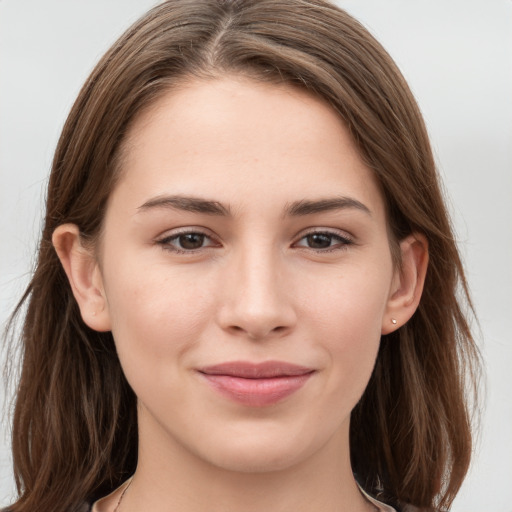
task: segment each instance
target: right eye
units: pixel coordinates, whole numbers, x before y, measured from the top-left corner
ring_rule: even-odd
[[[213,247],[218,245],[207,235],[205,233],[193,231],[189,231],[185,232],[181,232],[164,238],[158,241],[158,242],[164,249],[180,253],[194,252],[209,247]]]

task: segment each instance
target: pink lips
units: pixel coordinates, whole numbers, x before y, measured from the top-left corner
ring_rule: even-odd
[[[198,370],[215,390],[233,400],[248,406],[264,406],[276,403],[300,389],[314,373],[314,369],[278,361],[269,361],[257,364],[240,361],[236,361],[202,368]]]

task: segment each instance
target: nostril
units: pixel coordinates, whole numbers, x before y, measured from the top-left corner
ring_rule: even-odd
[[[233,325],[228,328],[234,334],[244,334],[253,339],[262,339],[274,335],[278,335],[282,334],[287,330],[287,326],[277,326],[273,328],[267,329],[259,327],[259,328],[242,327],[237,325]]]

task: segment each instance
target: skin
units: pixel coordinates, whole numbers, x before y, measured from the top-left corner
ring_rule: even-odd
[[[383,198],[372,172],[364,165],[342,121],[326,103],[300,90],[231,77],[210,81],[193,81],[167,94],[136,120],[125,140],[122,176],[109,201],[101,242],[94,252],[82,246],[76,225],[59,226],[53,239],[86,323],[96,330],[112,330],[122,367],[138,398],[140,450],[138,468],[119,512],[142,510],[194,512],[201,511],[360,511],[373,509],[357,489],[349,463],[349,415],[365,389],[374,366],[381,335],[402,326],[417,308],[427,264],[426,241],[417,234],[400,242],[403,264],[400,271],[393,267]],[[213,390],[196,370],[207,365],[239,360],[255,362],[278,360],[312,368],[314,372],[301,389],[275,404],[256,408],[235,402]],[[214,201],[225,214],[190,211],[176,206],[176,196]],[[290,205],[344,198],[344,203],[328,210],[291,215]],[[96,505],[99,512],[115,510],[119,491]],[[182,248],[192,240],[194,249]],[[185,239],[182,233],[199,233]]]

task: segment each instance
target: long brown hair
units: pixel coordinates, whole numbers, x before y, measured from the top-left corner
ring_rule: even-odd
[[[15,313],[27,307],[21,338],[23,357],[14,415],[13,446],[15,476],[19,497],[10,511],[75,511],[82,501],[109,493],[136,469],[137,457],[136,398],[122,374],[111,333],[98,333],[85,326],[50,239],[57,225],[74,222],[84,238],[94,242],[101,230],[106,205],[122,165],[122,143],[133,118],[173,87],[191,77],[214,78],[229,72],[271,82],[293,84],[327,100],[347,124],[364,160],[378,178],[388,207],[390,238],[395,242],[416,231],[428,238],[430,259],[426,283],[419,309],[408,323],[390,335],[383,336],[375,369],[364,395],[352,413],[350,444],[353,470],[364,489],[396,506],[407,502],[426,510],[449,508],[468,469],[471,451],[470,411],[467,400],[467,383],[476,385],[478,355],[465,315],[471,308],[465,278],[445,206],[426,130],[415,100],[393,61],[367,30],[345,12],[323,0],[169,0],[151,10],[115,43],[90,75],[70,113],[58,143],[49,180],[46,216],[35,273]]]

